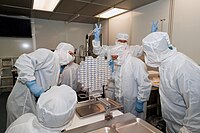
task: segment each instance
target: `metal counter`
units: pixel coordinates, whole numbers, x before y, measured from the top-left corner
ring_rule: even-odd
[[[129,113],[127,113],[122,115],[114,117],[114,118],[108,121],[107,120],[103,120],[98,122],[83,126],[73,129],[66,131],[61,131],[64,133],[162,133],[162,132],[151,125],[144,121],[139,118],[137,118],[133,115]]]

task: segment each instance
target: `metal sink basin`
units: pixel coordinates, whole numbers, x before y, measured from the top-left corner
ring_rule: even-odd
[[[78,103],[77,108],[76,106],[76,111],[80,118],[84,118],[90,116],[98,114],[105,112],[105,109],[103,104],[99,101],[83,101],[85,102]],[[122,105],[111,99],[107,98],[104,99],[111,105],[111,110],[119,109],[122,108]]]

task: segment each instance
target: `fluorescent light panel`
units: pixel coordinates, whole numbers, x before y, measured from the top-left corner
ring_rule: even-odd
[[[33,9],[40,10],[49,11],[53,11],[56,6],[60,0],[34,0],[34,2]]]
[[[94,17],[103,18],[109,18],[117,15],[123,13],[127,11],[128,10],[117,8],[110,8],[112,9],[108,9],[108,10],[97,15]]]

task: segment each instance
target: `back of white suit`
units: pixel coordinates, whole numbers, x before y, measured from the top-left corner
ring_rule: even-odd
[[[60,74],[59,84],[64,84],[69,86],[76,91],[80,91],[78,89],[78,82],[77,84],[78,80],[78,71],[79,65],[75,63],[70,63],[72,64],[68,64],[64,69],[61,75]]]
[[[148,78],[148,74],[146,69],[146,65],[139,59],[130,55],[128,55],[124,62],[124,63],[121,67],[120,73],[121,81],[121,86],[120,90],[122,91],[123,103],[125,113],[128,112],[130,112],[140,118],[145,119],[146,117],[146,101],[148,101],[150,95],[151,89],[151,83],[149,79]],[[137,99],[145,102],[144,104],[144,108],[142,113],[137,113],[135,110],[135,104]]]
[[[59,74],[60,69],[58,56],[53,52],[47,49],[45,49],[41,48],[29,54],[24,54],[19,57],[15,64],[16,69],[17,67],[18,73],[18,78],[14,87],[11,93],[8,98],[7,103],[7,127],[15,120],[22,115],[26,113],[35,113],[36,100],[34,96],[27,87],[25,83],[28,81],[36,80],[37,84],[41,86],[44,90],[48,90],[51,86],[57,85]]]

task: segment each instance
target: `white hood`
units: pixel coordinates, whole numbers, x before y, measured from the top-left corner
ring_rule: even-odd
[[[71,44],[62,42],[60,43],[59,44],[56,49],[55,52],[59,57],[60,65],[66,65],[71,62],[74,61],[75,57],[69,54],[69,50],[70,51],[74,53],[74,48]]]
[[[163,32],[154,32],[152,33],[151,33],[142,40],[143,44],[143,49],[146,54],[145,59],[146,64],[152,67],[159,67],[162,61],[163,61],[169,57],[176,53],[176,49],[177,48],[173,47],[173,50],[169,49],[169,46],[171,46],[169,39],[169,37],[167,33]]]
[[[69,123],[72,119],[74,115],[76,106],[77,100],[76,92],[70,87],[66,85],[62,85],[60,86],[55,86],[51,87],[51,89],[41,95],[37,103],[36,109],[37,111],[37,115],[36,113],[39,122],[44,126],[50,128],[54,128],[61,127]]]

